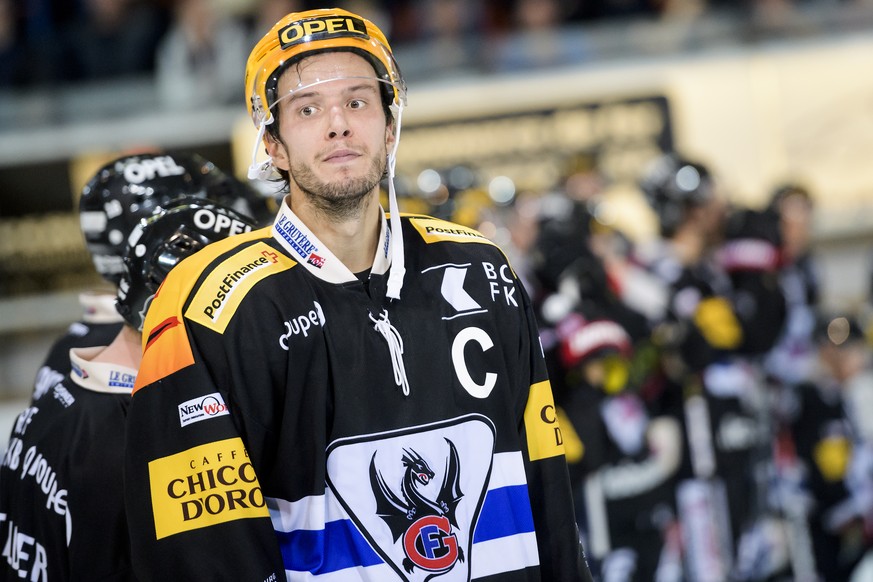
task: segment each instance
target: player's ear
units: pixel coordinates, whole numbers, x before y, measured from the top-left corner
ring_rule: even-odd
[[[286,146],[268,132],[264,136],[264,142],[267,154],[271,157],[273,163],[279,170],[290,171],[290,166]]]
[[[386,132],[385,136],[387,149],[391,150],[395,141],[396,141],[395,126],[396,122],[392,120],[386,127]]]

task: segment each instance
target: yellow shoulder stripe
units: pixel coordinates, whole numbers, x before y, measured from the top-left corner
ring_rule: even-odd
[[[271,236],[267,228],[227,238],[211,244],[200,251],[188,257],[173,268],[160,287],[151,302],[144,322],[142,340],[143,357],[137,376],[134,392],[194,362],[182,314],[183,307],[202,271],[218,256],[243,242]]]
[[[220,333],[224,332],[243,299],[256,283],[269,276],[289,269],[298,263],[286,256],[278,253],[265,243],[258,242],[231,256],[215,267],[200,286],[185,313],[185,317]]]
[[[451,241],[465,243],[471,242],[489,244],[496,247],[494,243],[482,234],[474,229],[443,220],[425,216],[418,215],[409,217],[410,222],[428,244],[436,242],[447,241]]]

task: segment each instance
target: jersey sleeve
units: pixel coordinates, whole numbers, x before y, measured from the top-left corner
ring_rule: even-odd
[[[538,332],[529,298],[522,285],[518,284],[519,293],[523,301],[522,313],[525,320],[527,337],[522,338],[520,360],[529,362],[528,390],[522,390],[522,407],[521,439],[527,446],[524,457],[542,575],[543,580],[592,580],[584,555],[574,514],[572,494],[561,432]]]
[[[230,378],[206,364],[227,356],[223,345],[198,325],[185,319],[182,308],[198,273],[187,273],[182,263],[168,276],[152,303],[144,328],[144,351],[126,427],[125,466],[125,505],[128,516],[134,571],[139,578],[150,580],[277,580],[284,577],[282,562],[261,487],[244,439],[231,412]]]

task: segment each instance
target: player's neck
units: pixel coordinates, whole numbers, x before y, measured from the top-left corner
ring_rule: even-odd
[[[286,201],[298,217],[352,273],[357,273],[372,267],[381,226],[378,189],[363,201],[359,212],[354,215],[337,219],[295,197],[287,197]]]
[[[141,334],[130,326],[125,324],[120,331],[109,345],[91,360],[95,362],[103,362],[125,366],[129,368],[138,369],[142,357]]]

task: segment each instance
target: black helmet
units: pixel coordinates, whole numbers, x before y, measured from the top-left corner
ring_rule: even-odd
[[[649,165],[640,182],[640,187],[647,201],[658,217],[662,236],[671,236],[684,219],[687,209],[703,204],[713,198],[713,181],[710,172],[704,165],[681,157],[674,153],[661,155]]]
[[[249,231],[256,225],[253,220],[226,206],[207,200],[180,200],[169,208],[141,221],[131,232],[128,245],[123,256],[122,272],[118,286],[116,308],[128,324],[141,331],[148,306],[152,298],[169,271],[182,260],[209,244],[236,234]]]
[[[231,175],[220,173],[211,173],[207,180],[207,198],[227,206],[253,220],[258,227],[266,226],[272,223],[278,210],[275,197],[261,193],[247,181],[242,181]]]
[[[600,262],[591,249],[589,239],[592,229],[593,216],[586,203],[568,198],[558,198],[553,201],[555,207],[549,207],[543,211],[534,244],[529,257],[534,276],[545,292],[552,292],[558,289],[561,278],[569,273],[569,269],[575,265],[579,266],[577,273],[586,277],[588,284],[583,284],[586,292],[600,289],[600,282],[594,282],[600,274]]]
[[[267,202],[257,192],[222,172],[215,165],[196,154],[157,154],[153,153],[121,157],[103,166],[84,187],[79,203],[80,225],[95,268],[104,279],[117,285],[122,271],[122,255],[130,232],[139,221],[166,207],[173,200],[189,197],[208,198],[254,218],[261,208],[253,208],[259,200],[265,210]]]

